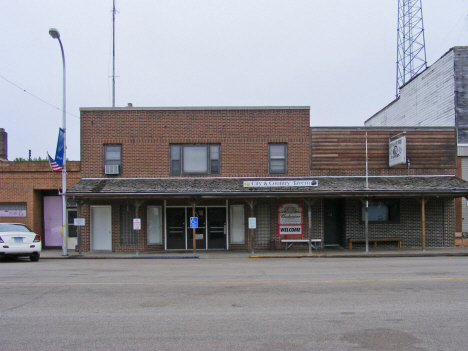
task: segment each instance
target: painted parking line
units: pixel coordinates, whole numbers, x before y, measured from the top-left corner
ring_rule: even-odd
[[[411,278],[377,279],[348,279],[326,280],[307,280],[285,281],[218,281],[212,282],[206,281],[184,282],[0,282],[0,286],[11,286],[15,285],[24,286],[102,286],[114,286],[118,285],[125,286],[142,286],[146,285],[150,286],[165,285],[245,285],[250,284],[254,285],[281,284],[299,284],[342,283],[384,282],[403,282],[444,281],[464,281],[468,280],[468,277],[448,277],[444,278]]]

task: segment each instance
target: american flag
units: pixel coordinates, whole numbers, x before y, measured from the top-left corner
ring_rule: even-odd
[[[58,172],[62,171],[62,167],[57,164],[53,158],[52,160],[52,158],[48,153],[49,161],[50,165],[52,169],[54,172]]]

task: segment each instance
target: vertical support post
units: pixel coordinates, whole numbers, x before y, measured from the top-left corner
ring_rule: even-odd
[[[425,251],[425,200],[423,195],[422,197],[422,203],[421,201],[422,209],[422,251]]]
[[[196,229],[194,228],[192,229],[193,233],[193,253],[196,253]],[[192,217],[195,217],[195,202],[193,202],[192,205]]]
[[[144,201],[142,200],[136,200],[132,202],[135,207],[135,218],[139,218],[139,208]],[[139,234],[140,230],[137,230],[136,239],[136,255],[139,255]]]
[[[78,226],[77,229],[77,240],[78,252],[81,257],[81,249],[82,251],[81,244],[81,226]],[[77,203],[77,218],[81,218],[81,210],[82,202],[78,200]]]
[[[255,229],[250,229],[249,227],[250,238],[251,252],[252,256],[254,253],[255,234]],[[246,200],[246,201],[250,208],[250,217],[254,217],[254,211],[255,201],[253,200]]]
[[[309,252],[311,255],[312,251],[312,241],[311,243],[312,237],[312,218],[311,207],[312,203],[311,201],[307,201],[308,209],[308,240]]]
[[[254,252],[254,233],[254,229],[250,229],[251,239],[251,253],[253,256]],[[254,217],[254,205],[252,200],[250,203],[250,217]]]
[[[365,239],[366,253],[370,252],[369,251],[369,234],[368,217],[368,213],[369,201],[370,200],[366,199],[365,206]]]
[[[137,230],[136,239],[136,255],[139,255],[139,230]],[[139,204],[135,204],[136,209],[135,210],[135,217],[138,218],[139,218]]]

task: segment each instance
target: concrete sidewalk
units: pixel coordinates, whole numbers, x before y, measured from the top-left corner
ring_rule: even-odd
[[[194,253],[191,251],[163,251],[141,252],[137,255],[136,252],[120,252],[98,251],[83,252],[81,255],[73,250],[69,250],[67,256],[62,256],[62,250],[54,250],[44,249],[41,254],[41,259],[221,259],[244,258],[301,258],[305,257],[322,258],[385,257],[425,257],[448,256],[468,256],[468,247],[452,247],[450,248],[427,248],[424,252],[421,248],[399,249],[370,249],[367,254],[364,249],[355,249],[351,250],[343,249],[333,249],[313,250],[312,255],[306,250],[277,250],[273,251],[265,250],[257,250],[253,255],[250,251],[198,250]]]

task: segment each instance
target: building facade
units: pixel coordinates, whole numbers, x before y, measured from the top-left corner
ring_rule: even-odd
[[[455,127],[457,131],[457,145],[458,165],[456,175],[465,180],[468,180],[468,92],[466,88],[468,84],[468,47],[455,47],[450,50],[436,62],[400,88],[400,96],[384,108],[365,121],[365,125],[369,127],[384,126],[403,127],[426,126],[440,126]],[[456,203],[457,210],[456,223],[457,231],[468,233],[468,203],[459,199]]]
[[[7,161],[7,155],[5,155],[5,161],[0,163],[0,222],[21,223],[26,225],[33,231],[43,237],[42,243],[45,248],[54,248],[62,246],[62,198],[59,194],[61,187],[61,174],[53,173],[48,161]],[[77,215],[77,207],[73,199],[68,199],[68,232],[65,232],[69,248],[74,248],[77,244],[77,233],[76,228],[73,224],[73,220]],[[67,184],[72,185],[80,181],[80,161],[68,161],[67,166]]]
[[[402,246],[452,246],[454,241],[454,199],[468,194],[468,184],[454,176],[456,165],[456,128],[405,128],[406,150],[412,163],[389,167],[389,139],[403,132],[400,128],[309,128],[309,107],[209,107],[187,108],[81,108],[81,180],[67,191],[68,196],[77,202],[79,214],[87,223],[80,229],[80,250],[137,251],[183,250],[237,250],[285,249],[285,240],[313,239],[317,248],[337,246],[348,248],[350,240],[364,237],[367,222],[369,238],[389,239],[385,245],[397,247],[397,242],[390,239],[401,239]],[[302,242],[297,247],[306,249],[310,243]]]

